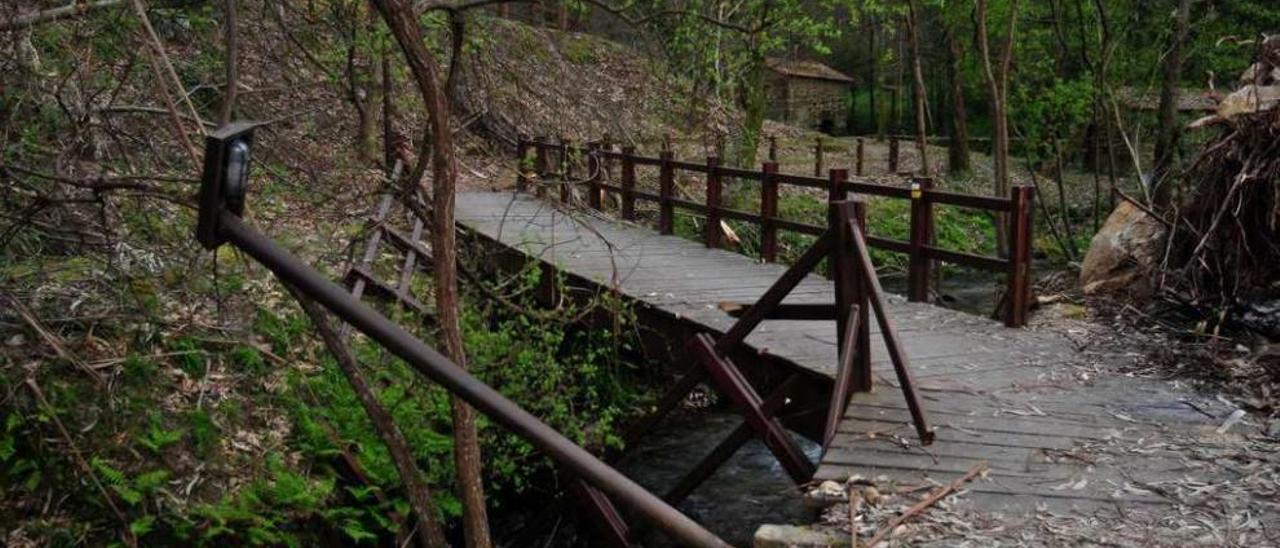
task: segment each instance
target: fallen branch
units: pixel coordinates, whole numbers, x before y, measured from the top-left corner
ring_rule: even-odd
[[[65,348],[65,343],[60,336],[47,329],[27,306],[14,296],[4,292],[5,299],[10,301],[12,308],[49,346],[53,348],[56,354],[84,371],[93,379],[96,385],[102,386],[104,382],[102,375]]]
[[[100,0],[95,2],[78,2],[70,3],[64,6],[17,16],[7,21],[0,23],[0,31],[8,31],[21,29],[52,21],[80,15],[96,9],[117,6],[122,0]]]
[[[163,43],[152,26],[141,0],[132,0],[131,4],[143,27],[143,37],[150,40],[143,48],[154,75],[158,81],[165,81],[166,77],[175,88],[173,92],[179,96],[189,112],[191,119],[195,120],[195,132],[201,135],[205,134],[204,123],[182,85],[164,48]],[[177,139],[188,151],[192,158],[193,166],[201,165],[201,155],[191,140],[172,97],[165,90],[159,90],[168,111],[173,120],[175,127],[171,128]]]
[[[922,500],[892,520],[884,527],[877,531],[875,535],[865,544],[869,547],[873,547],[884,539],[905,522],[960,488],[960,487],[988,469],[986,462],[980,462],[975,465],[964,475],[951,483],[932,492]]]
[[[44,412],[51,418],[60,434],[67,443],[74,461],[91,480],[104,499],[109,508],[123,526],[122,533],[126,545],[136,547],[138,543],[130,528],[130,522],[117,504],[114,498],[100,480],[75,443],[69,432],[58,416],[55,409],[46,398],[35,379],[28,377],[25,382]]]
[[[1152,218],[1160,222],[1168,228],[1173,229],[1173,224],[1162,216],[1141,203],[1136,199],[1123,192],[1122,190],[1116,188],[1112,190],[1116,196],[1129,203]]]
[[[408,441],[395,423],[391,415],[381,404],[373,393],[352,351],[337,330],[330,323],[322,308],[287,283],[285,287],[301,306],[310,319],[320,337],[353,388],[376,431],[388,450],[394,465],[404,485],[407,497],[423,534],[418,536],[423,547],[446,546],[441,525],[437,517],[429,488],[421,476],[410,450]]]

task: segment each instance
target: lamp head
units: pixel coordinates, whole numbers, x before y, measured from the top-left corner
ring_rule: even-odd
[[[226,241],[220,235],[220,214],[225,210],[238,216],[243,214],[249,172],[254,129],[257,124],[252,122],[237,122],[225,125],[206,137],[202,180],[199,195],[199,212],[195,238],[207,249],[214,249]]]

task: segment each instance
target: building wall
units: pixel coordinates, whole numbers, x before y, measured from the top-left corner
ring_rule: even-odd
[[[846,131],[845,124],[847,117],[849,85],[845,83],[809,78],[787,77],[774,73],[769,76],[767,94],[769,105],[766,117],[809,129],[839,132]]]

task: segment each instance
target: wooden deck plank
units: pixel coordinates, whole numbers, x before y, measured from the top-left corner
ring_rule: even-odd
[[[888,311],[900,334],[937,439],[932,446],[920,448],[874,321],[872,360],[876,390],[854,395],[815,477],[842,480],[853,474],[890,476],[899,482],[950,481],[981,460],[992,466],[990,475],[967,486],[969,501],[981,507],[1024,514],[1038,506],[1079,510],[1112,509],[1118,504],[1159,505],[1167,501],[1119,489],[1128,478],[1177,477],[1187,464],[1156,448],[1139,458],[1090,463],[1071,456],[1082,445],[1159,438],[1164,419],[1186,413],[1170,395],[1156,391],[1132,393],[1104,383],[1085,383],[1064,374],[1081,353],[1065,336],[1028,329],[1006,329],[995,321],[889,295]],[[638,305],[687,321],[712,334],[723,333],[737,320],[718,308],[721,301],[752,303],[764,293],[787,268],[673,236],[658,235],[648,228],[581,211],[570,214],[549,203],[511,194],[463,193],[457,199],[458,224],[599,286],[619,291]],[[744,340],[747,348],[824,377],[835,375],[836,337],[834,322],[768,320]],[[811,274],[783,301],[790,303],[827,303],[835,301],[830,281]]]

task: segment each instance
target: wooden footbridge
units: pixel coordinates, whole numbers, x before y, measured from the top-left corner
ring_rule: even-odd
[[[1007,292],[1002,313],[1005,324],[1019,326],[1024,322],[1029,297],[1031,191],[1020,187],[1008,199],[959,195],[933,190],[923,179],[901,188],[851,181],[844,170],[832,170],[827,179],[782,175],[769,163],[760,172],[720,167],[713,157],[704,164],[675,161],[668,151],[654,159],[600,147],[574,148],[561,144],[522,142],[519,191],[464,193],[457,197],[457,226],[497,256],[537,262],[567,278],[572,287],[615,292],[629,300],[652,335],[644,346],[670,359],[679,376],[652,413],[627,434],[636,440],[702,383],[729,399],[743,422],[659,499],[460,369],[238,218],[244,202],[244,181],[225,181],[228,158],[253,141],[245,126],[233,125],[208,137],[197,239],[209,249],[229,242],[497,423],[517,433],[559,464],[610,545],[627,545],[635,538],[615,504],[659,528],[683,545],[716,546],[724,542],[673,508],[751,439],[761,439],[795,483],[887,474],[906,481],[946,480],[986,461],[992,469],[986,480],[973,484],[974,499],[985,508],[1005,510],[1049,505],[1083,509],[1126,503],[1159,503],[1154,496],[1115,488],[1134,471],[1064,458],[1077,443],[1107,439],[1133,429],[1143,398],[1129,396],[1136,407],[1119,414],[1107,406],[1106,392],[1044,392],[1045,372],[1075,352],[1068,340],[909,300],[883,293],[870,260],[869,247],[910,255],[910,300],[927,301],[930,263],[943,260],[991,269],[1006,275]],[[1007,259],[951,252],[930,245],[934,204],[992,209],[1008,219],[1011,247]],[[865,234],[865,207],[853,194],[878,194],[912,201],[911,238],[907,243]],[[778,185],[822,188],[830,204],[826,226],[811,225],[777,216]],[[760,225],[763,262],[721,248],[724,218]],[[730,209],[721,205],[722,184],[755,180],[761,193],[759,214]],[[788,230],[815,236],[807,250],[789,267],[770,262],[778,255],[778,232]],[[677,197],[673,188],[677,169],[702,175],[707,199],[702,204]],[[411,235],[383,230],[407,255],[405,271],[420,267],[431,259],[416,241],[419,223]],[[418,305],[394,284],[362,271],[347,276],[351,285],[390,293],[405,306]],[[673,235],[678,208],[703,217],[703,244]],[[810,461],[792,436],[794,431],[823,445],[817,464]],[[637,201],[652,201],[657,232],[638,223]],[[638,167],[657,169],[656,189],[645,189]],[[1143,470],[1175,473],[1177,468],[1154,456]],[[814,273],[821,261],[828,261],[832,280]],[[616,201],[620,220],[600,211]],[[378,224],[384,223],[387,201],[380,207]]]

